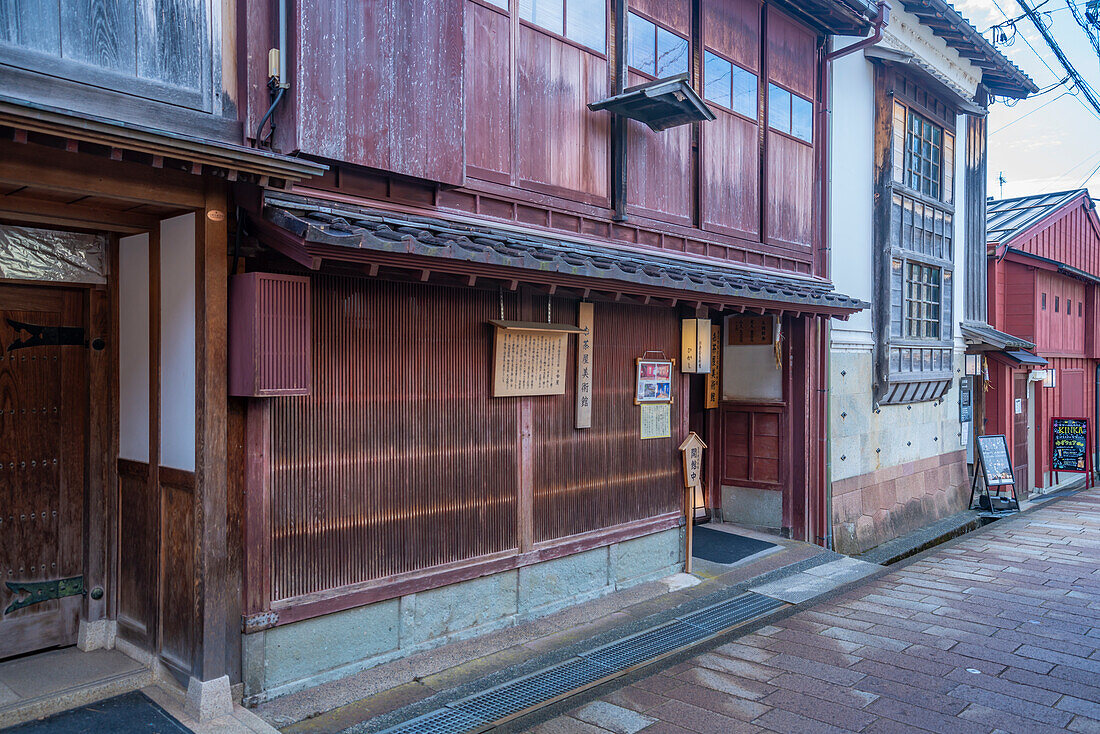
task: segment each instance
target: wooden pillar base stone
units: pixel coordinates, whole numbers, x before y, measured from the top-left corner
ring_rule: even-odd
[[[194,677],[190,678],[187,689],[185,704],[185,712],[197,721],[202,722],[231,714],[233,710],[230,682],[227,674],[218,678],[207,681],[202,681]]]

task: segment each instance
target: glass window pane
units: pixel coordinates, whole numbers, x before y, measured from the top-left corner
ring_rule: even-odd
[[[769,101],[768,122],[771,127],[780,131],[789,133],[791,128],[791,93],[773,84],[769,84]]]
[[[601,53],[606,52],[606,18],[607,14],[605,0],[566,0],[566,37]]]
[[[732,67],[730,62],[706,50],[704,54],[704,98],[731,109],[731,81]]]
[[[756,75],[735,65],[733,65],[733,97],[731,109],[752,119],[757,119],[758,96],[757,79]]]
[[[657,64],[656,76],[663,78],[674,75],[688,72],[688,40],[659,27],[656,31],[657,51]]]
[[[550,31],[560,35],[564,35],[564,13],[563,0],[520,0],[519,7],[520,17]]]
[[[656,27],[650,22],[632,13],[629,15],[628,32],[628,65],[642,72],[655,75],[656,69],[655,51],[656,47],[655,35]]]
[[[813,107],[812,102],[797,95],[792,96],[792,133],[795,137],[808,142],[812,142],[813,134]]]

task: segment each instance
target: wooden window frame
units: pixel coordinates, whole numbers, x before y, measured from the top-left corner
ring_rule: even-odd
[[[915,191],[939,201],[943,199],[943,187],[944,129],[925,116],[909,108],[906,118],[904,167],[905,184]]]
[[[582,42],[568,36],[567,11],[569,2],[582,2],[586,0],[559,0],[562,8],[562,34],[541,25],[532,20],[527,19],[519,12],[518,3],[515,14],[516,20],[522,25],[547,35],[560,41],[597,56],[606,60],[609,56],[609,49],[614,39],[608,38],[611,24],[610,4],[616,0],[601,0],[604,7],[604,42],[602,50],[591,47]]]
[[[760,74],[751,70],[731,59],[727,55],[714,50],[708,46],[703,45],[703,66],[701,75],[702,97],[708,105],[712,105],[724,112],[734,115],[754,124],[760,124]],[[720,59],[731,65],[731,75],[734,67],[751,76],[756,80],[755,108],[755,116],[750,117],[739,111],[721,104],[706,96],[706,57],[707,53]],[[732,75],[730,81],[730,99],[731,105],[733,100],[733,80]]]
[[[662,30],[688,43],[686,55],[687,69],[676,73],[687,73],[690,80],[693,74],[694,42],[691,34],[686,36],[646,14],[628,6],[626,13],[627,19],[626,48],[624,52],[627,62],[628,71],[632,72],[649,80],[664,78],[657,74],[657,63],[659,47],[657,39],[657,31]],[[655,30],[654,37],[654,73],[640,69],[630,64],[632,42],[629,31],[631,15],[647,22],[654,26]]]
[[[943,307],[943,267],[919,260],[904,260],[903,316],[905,339],[941,342],[941,322]],[[935,289],[936,299],[922,297],[924,292]],[[935,313],[934,318],[928,314],[934,307]],[[934,275],[934,278],[924,279],[924,275]],[[919,313],[912,314],[915,305]],[[914,290],[920,291],[915,298]]]

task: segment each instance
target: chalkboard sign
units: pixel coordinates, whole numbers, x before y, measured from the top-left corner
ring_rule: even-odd
[[[1087,419],[1077,418],[1055,417],[1052,421],[1052,471],[1061,472],[1087,472]]]
[[[1014,485],[1013,470],[1006,438],[1004,435],[989,435],[976,437],[981,462],[987,486]]]

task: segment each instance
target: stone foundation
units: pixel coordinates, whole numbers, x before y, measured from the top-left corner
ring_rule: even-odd
[[[884,542],[905,534],[965,508],[969,493],[965,449],[893,466],[834,482],[832,509],[835,550],[848,555],[861,553]]]
[[[345,676],[420,651],[538,618],[562,609],[637,584],[672,575],[684,567],[682,528],[674,529],[537,564],[339,612],[242,636],[242,653],[246,703],[255,703]]]

